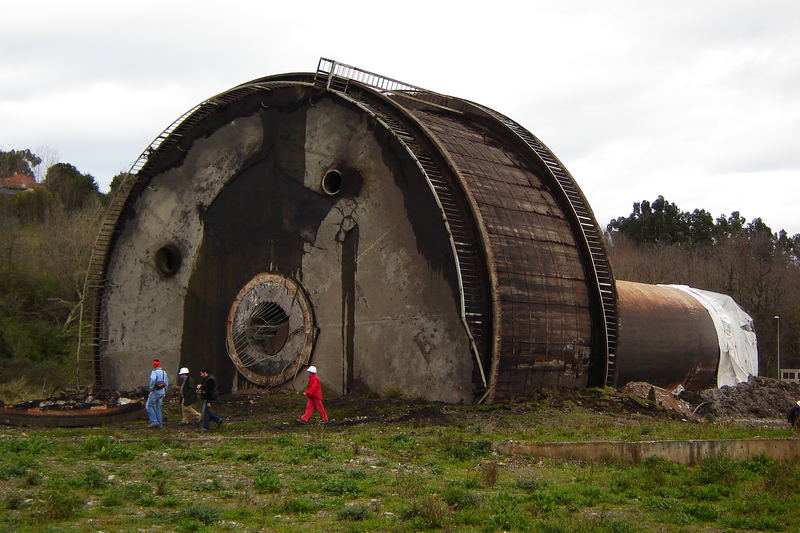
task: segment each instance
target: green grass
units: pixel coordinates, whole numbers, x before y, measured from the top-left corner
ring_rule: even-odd
[[[800,462],[758,457],[740,462],[713,456],[692,467],[652,458],[634,465],[501,457],[491,451],[491,441],[509,438],[537,440],[598,437],[635,440],[706,434],[715,438],[747,431],[769,437],[769,428],[752,429],[691,423],[655,416],[625,424],[623,417],[584,412],[574,404],[566,407],[562,422],[548,414],[555,408],[528,403],[509,406],[436,406],[455,419],[446,425],[381,422],[346,426],[297,426],[283,423],[276,415],[296,407],[280,396],[263,401],[264,424],[233,420],[209,440],[188,429],[169,426],[179,420],[175,405],[166,409],[168,432],[153,435],[144,421],[97,428],[69,429],[0,428],[0,530],[26,531],[87,530],[126,531],[157,529],[175,531],[458,531],[603,532],[666,531],[792,531],[800,529]],[[427,404],[392,401],[386,404],[387,419]],[[381,400],[369,400],[371,416],[381,414]]]

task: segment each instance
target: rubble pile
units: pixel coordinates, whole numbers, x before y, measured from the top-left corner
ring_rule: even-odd
[[[785,419],[786,414],[793,404],[800,399],[800,384],[790,383],[770,378],[753,376],[746,382],[741,383],[736,386],[725,386],[720,388],[708,389],[695,393],[682,393],[681,398],[695,405],[697,412],[707,418],[734,418]]]
[[[27,410],[31,409],[47,411],[65,411],[116,407],[140,400],[146,396],[146,391],[142,390],[128,391],[116,391],[106,390],[94,391],[90,389],[82,391],[69,391],[61,392],[49,398],[32,400],[8,407],[19,410]]]
[[[682,415],[689,417],[693,415],[693,411],[692,406],[688,402],[677,397],[670,391],[650,384],[645,382],[630,382],[620,389],[622,393],[635,395],[647,399],[663,408],[678,412]]]

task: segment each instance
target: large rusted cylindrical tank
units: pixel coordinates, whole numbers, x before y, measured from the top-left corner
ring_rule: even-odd
[[[692,391],[714,386],[720,353],[719,342],[712,319],[707,310],[696,298],[676,288],[623,281],[617,281],[619,326],[617,384],[621,386],[631,381],[643,381],[673,390],[679,384]]]
[[[562,163],[544,144],[514,121],[482,105],[435,93],[325,59],[316,72],[272,76],[245,83],[196,105],[160,135],[142,155],[114,197],[91,260],[83,317],[89,322],[97,385],[127,389],[145,381],[150,358],[158,356],[166,368],[205,367],[216,374],[223,390],[251,385],[272,387],[291,382],[303,367],[313,362],[329,392],[398,388],[408,395],[453,402],[525,397],[539,388],[600,386],[617,384],[617,294],[600,229],[582,192]],[[651,369],[637,358],[638,369]]]
[[[333,391],[398,387],[409,395],[451,401],[521,397],[540,387],[580,387],[605,384],[613,373],[615,326],[615,290],[598,226],[580,189],[558,159],[537,139],[513,121],[485,107],[323,60],[317,73],[273,76],[246,83],[201,103],[178,120],[143,154],[114,200],[94,254],[89,283],[97,380],[106,387],[124,388],[140,381],[150,356],[159,356],[168,366],[209,367],[226,389],[247,382],[273,387],[291,380],[302,366],[314,362]]]

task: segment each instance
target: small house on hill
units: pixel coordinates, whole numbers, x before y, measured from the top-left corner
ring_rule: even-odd
[[[37,184],[34,178],[24,174],[19,173],[6,178],[0,178],[0,193],[12,195],[32,191],[37,185]]]

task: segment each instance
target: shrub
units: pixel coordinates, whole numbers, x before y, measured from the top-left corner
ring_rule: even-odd
[[[0,480],[6,480],[15,477],[19,477],[25,475],[28,469],[16,464],[9,464],[0,466]]]
[[[173,508],[178,507],[181,501],[179,497],[173,496],[168,496],[160,500],[161,506],[168,508]]]
[[[683,510],[686,514],[699,521],[704,522],[715,522],[718,518],[719,514],[713,506],[706,504],[701,503],[697,504],[685,505]]]
[[[206,525],[210,525],[216,523],[220,518],[220,512],[216,507],[205,504],[193,504],[188,507],[179,513],[179,519],[194,520],[202,523]]]
[[[740,463],[743,469],[751,473],[759,476],[763,476],[768,474],[776,464],[776,461],[770,457],[765,455],[758,455]]]
[[[0,441],[0,450],[16,454],[40,454],[48,449],[52,446],[52,442],[42,437],[36,436],[25,439],[11,439],[3,441]]]
[[[309,443],[300,448],[295,449],[286,461],[290,464],[301,464],[313,460],[329,461],[333,458],[329,455],[331,446],[323,443]]]
[[[196,492],[215,492],[224,488],[222,484],[215,478],[210,478],[195,484],[192,490]]]
[[[547,486],[547,482],[540,481],[535,479],[524,478],[520,478],[514,482],[514,486],[519,489],[527,491],[536,490]]]
[[[715,483],[732,485],[738,481],[739,475],[737,463],[728,457],[720,455],[718,456],[709,456],[703,459],[700,464],[700,469],[695,476],[697,482],[706,484]]]
[[[402,510],[400,516],[405,520],[409,520],[425,528],[440,528],[445,524],[449,517],[449,509],[444,502],[432,495],[429,495],[412,501],[411,506]]]
[[[136,500],[151,492],[151,488],[147,484],[139,482],[134,482],[122,486],[119,491],[123,499],[128,500]]]
[[[104,507],[117,507],[122,506],[125,502],[125,500],[120,493],[114,492],[109,493],[111,494],[106,494],[101,501],[100,505]]]
[[[48,519],[55,520],[60,520],[69,518],[75,515],[82,504],[81,499],[63,487],[55,487],[45,492],[42,498],[44,503],[43,508],[43,513]]]
[[[497,481],[498,471],[498,463],[495,461],[487,461],[482,463],[480,467],[480,474],[481,480],[486,487],[493,487]]]
[[[261,458],[260,452],[254,451],[246,452],[241,454],[236,457],[237,460],[246,462],[251,463],[258,462]]]
[[[355,496],[362,493],[363,489],[355,480],[347,478],[334,478],[323,483],[322,490],[327,493],[337,495],[350,495]]]
[[[381,397],[388,400],[397,399],[402,398],[403,394],[403,388],[397,384],[393,383],[387,383],[384,387],[381,393]]]
[[[371,506],[367,503],[360,502],[358,503],[348,504],[339,510],[338,517],[341,520],[352,520],[359,521],[371,519],[375,516],[375,513]]]
[[[104,474],[95,466],[90,466],[84,473],[82,479],[82,485],[91,489],[97,489],[106,487],[109,483]]]
[[[760,515],[751,517],[728,517],[725,521],[725,525],[730,528],[738,530],[775,531],[782,531],[785,529],[784,524],[780,518],[766,515]]]
[[[195,451],[177,451],[172,454],[173,458],[180,461],[195,461],[199,460],[204,456],[200,453]]]
[[[800,492],[800,465],[796,462],[788,462],[783,461],[776,462],[769,467],[764,480],[764,487],[769,494],[783,501],[788,499]]]
[[[253,481],[254,482],[254,486],[259,492],[270,493],[276,493],[280,491],[281,487],[281,483],[275,471],[269,468],[260,468],[257,473]]]
[[[27,470],[23,478],[23,485],[29,487],[38,486],[42,484],[43,477],[40,473],[33,471]]]
[[[170,446],[160,437],[148,437],[138,445],[143,449],[149,451],[160,449],[168,448]]]
[[[301,497],[288,500],[284,503],[282,507],[285,512],[296,514],[313,512],[319,508],[319,504],[310,497],[308,496],[301,496]]]
[[[16,510],[20,508],[23,502],[23,498],[20,494],[12,493],[5,496],[3,503],[2,508],[9,510]]]
[[[491,451],[491,441],[479,440],[471,442],[461,441],[449,445],[444,451],[450,459],[458,461],[464,461],[476,459],[487,456]]]
[[[86,439],[82,444],[83,450],[88,453],[101,460],[120,461],[125,461],[133,459],[137,455],[123,444],[106,436],[93,436]]]
[[[463,487],[450,485],[441,492],[441,499],[448,504],[452,508],[456,510],[461,510],[465,508],[474,506],[478,504],[478,497]]]

